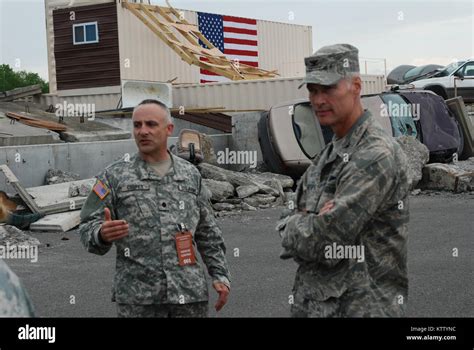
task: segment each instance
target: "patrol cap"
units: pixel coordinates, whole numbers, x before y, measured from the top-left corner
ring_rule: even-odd
[[[350,44],[336,44],[334,45],[324,46],[310,56],[305,58],[306,74],[302,84],[297,88],[300,88],[304,85],[310,83],[325,85],[333,85],[351,73],[359,73],[358,49]]]

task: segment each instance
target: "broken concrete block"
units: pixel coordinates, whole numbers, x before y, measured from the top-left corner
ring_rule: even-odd
[[[236,207],[241,205],[240,204],[242,203],[242,199],[238,198],[229,198],[225,199],[219,202],[223,203],[227,203],[235,205]]]
[[[80,179],[79,175],[71,172],[65,171],[63,171],[59,169],[49,169],[47,172],[45,179],[45,183],[46,185],[57,184],[67,182],[75,181]]]
[[[278,195],[278,190],[271,187],[263,184],[255,179],[252,174],[236,172],[227,170],[207,163],[202,163],[197,167],[200,171],[203,178],[211,179],[218,181],[226,181],[230,183],[235,187],[251,185],[258,186],[260,191],[266,193],[274,195]]]
[[[208,135],[201,133],[201,143],[204,160],[203,160],[205,163],[216,164],[217,162],[216,154],[215,153],[212,140]]]
[[[214,203],[213,206],[214,210],[219,211],[229,211],[235,209],[235,205],[234,205],[227,203]]]
[[[427,147],[412,136],[403,136],[395,138],[398,143],[401,147],[406,155],[408,159],[408,165],[407,174],[409,181],[410,185],[410,189],[414,189],[418,183],[422,178],[422,169],[427,163],[429,159],[429,151]]]
[[[275,178],[276,179],[267,180],[264,184],[269,186],[277,191],[277,195],[282,198],[285,198],[285,194],[282,186],[280,181],[279,180]]]
[[[272,203],[275,201],[276,197],[271,195],[263,194],[255,194],[255,195],[243,199],[243,202],[248,204],[254,207],[259,207],[260,205],[264,205]]]
[[[34,246],[38,247],[40,245],[40,241],[36,238],[29,235],[23,231],[14,226],[8,225],[2,225],[0,228],[0,246],[6,247],[7,245],[12,246],[30,246],[28,247]]]
[[[67,232],[80,224],[80,209],[75,211],[71,211],[57,214],[48,215],[41,219],[30,225],[30,230],[33,231],[63,232]]]
[[[248,204],[244,202],[241,204],[241,208],[246,211],[255,211],[258,209],[256,208],[255,207]]]
[[[252,196],[253,197],[248,197],[243,199],[243,203],[245,203],[253,207],[258,207],[259,203],[260,204],[257,198],[255,198]]]
[[[219,181],[224,181],[228,182],[227,176],[225,174],[225,169],[223,169],[208,163],[202,163],[197,166],[201,174],[204,179],[209,179]]]
[[[259,200],[260,204],[268,204],[274,202],[277,197],[270,195],[266,194],[262,194],[258,193],[253,196],[253,198],[255,198]]]
[[[228,182],[224,181],[220,181],[209,179],[202,179],[202,182],[211,193],[211,201],[218,202],[233,196],[234,192],[234,187]]]
[[[267,181],[278,180],[284,189],[287,188],[292,188],[294,184],[294,180],[290,177],[285,175],[266,172],[264,173],[258,174],[253,175],[256,181],[266,184]]]
[[[82,196],[87,197],[92,190],[93,186],[94,186],[95,180],[91,180],[91,181],[87,183],[81,182],[74,182],[69,185],[68,193],[69,197],[73,197]]]
[[[239,198],[245,198],[250,196],[256,193],[260,190],[259,186],[253,185],[245,185],[243,186],[238,186],[236,189],[237,194]]]
[[[458,166],[438,163],[433,163],[431,164],[427,164],[423,169],[423,177],[420,185],[423,189],[438,190],[457,192],[468,192],[474,189],[474,171],[469,172],[460,169]]]

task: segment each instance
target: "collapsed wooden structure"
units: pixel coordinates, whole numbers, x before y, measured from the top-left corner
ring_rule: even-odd
[[[271,71],[265,70],[241,63],[235,60],[230,60],[200,32],[198,26],[190,23],[185,19],[180,12],[175,9],[166,1],[168,7],[164,7],[139,3],[134,3],[124,0],[121,5],[130,11],[139,19],[155,34],[187,63],[191,65],[195,65],[203,69],[217,74],[226,77],[231,80],[249,80],[275,78],[278,74],[277,71]],[[207,48],[200,46],[200,40]]]

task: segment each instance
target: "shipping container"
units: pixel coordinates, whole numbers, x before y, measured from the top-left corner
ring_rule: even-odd
[[[202,78],[199,66],[190,65],[184,61],[139,19],[119,1],[63,0],[45,0],[50,91],[53,95],[56,91],[86,89],[121,85],[116,80],[136,80],[165,82],[175,78],[174,83],[199,83]],[[292,78],[304,75],[304,58],[312,53],[312,26],[282,23],[257,19],[255,27],[258,55],[255,59],[259,68],[271,71],[276,70],[281,78]],[[98,22],[98,42],[91,45],[78,45],[73,43],[73,25]],[[189,23],[198,25],[198,11],[179,10]]]
[[[173,86],[173,105],[176,107],[184,106],[186,108],[198,107],[202,108],[215,107],[223,107],[231,110],[236,109],[246,110],[247,109],[254,109],[269,110],[273,105],[284,102],[308,97],[308,92],[306,88],[297,89],[304,79],[300,78],[286,78],[231,82],[227,83],[197,84],[177,86]],[[384,76],[378,75],[361,75],[363,85],[362,90],[363,95],[380,93],[385,90],[385,81]]]
[[[280,78],[274,79],[243,81],[224,83],[177,85],[173,85],[172,94],[173,105],[176,109],[182,106],[186,109],[199,108],[221,107],[231,110],[269,110],[273,105],[291,100],[309,97],[306,87],[298,88],[304,78]],[[47,105],[62,104],[65,100],[72,104],[81,103],[96,103],[96,111],[115,109],[120,99],[120,90],[116,88],[102,89],[87,89],[87,95],[80,90],[42,95],[40,102]],[[380,75],[361,75],[363,86],[362,91],[363,95],[380,93],[385,90],[385,78]]]

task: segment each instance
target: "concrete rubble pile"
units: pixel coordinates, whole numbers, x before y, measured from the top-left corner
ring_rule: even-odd
[[[425,191],[447,191],[457,193],[474,192],[474,156],[464,161],[455,161],[449,164],[439,163],[433,163],[427,164],[429,157],[429,152],[425,145],[424,145],[414,138],[409,136],[404,136],[396,138],[404,151],[408,159],[408,175],[410,183],[410,188],[412,195],[417,195]]]
[[[474,156],[464,161],[460,161],[448,164],[436,163],[427,164],[423,169],[423,178],[420,184],[420,188],[427,190],[449,191],[455,193],[470,192],[474,192]]]
[[[283,205],[295,197],[292,189],[294,182],[292,178],[284,175],[269,173],[247,173],[230,171],[207,163],[203,163],[197,166],[203,178],[203,183],[210,192],[210,196],[213,207],[219,216],[227,215],[224,212],[235,211],[253,211]]]

